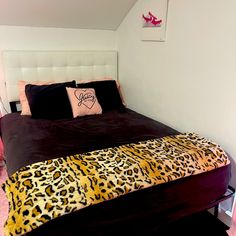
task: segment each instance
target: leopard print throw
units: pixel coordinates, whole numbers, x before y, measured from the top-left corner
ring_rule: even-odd
[[[103,201],[111,200],[125,194],[152,186],[208,171],[221,167],[230,163],[229,159],[220,146],[194,133],[186,133],[177,135],[114,147],[71,156],[64,157],[33,164],[25,167],[16,172],[2,185],[8,198],[10,206],[9,215],[4,228],[5,235],[22,235],[53,219]]]

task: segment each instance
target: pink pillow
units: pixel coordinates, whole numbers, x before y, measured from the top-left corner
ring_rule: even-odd
[[[96,97],[95,90],[92,88],[83,89],[79,88],[70,88],[66,87],[67,93],[70,101],[74,119],[75,117],[89,115],[100,114],[102,113],[102,109]]]
[[[34,82],[26,81],[20,80],[22,81],[18,81],[19,93],[19,99],[21,104],[22,112],[21,110],[21,115],[31,115],[31,113],[29,105],[25,92],[25,87],[27,84],[40,85],[46,85],[54,83],[52,82],[54,81],[40,82]]]

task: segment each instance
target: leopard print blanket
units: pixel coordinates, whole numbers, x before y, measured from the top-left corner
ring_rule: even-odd
[[[2,185],[8,198],[10,206],[9,215],[4,228],[5,235],[22,235],[53,219],[103,201],[113,199],[125,194],[152,186],[208,171],[230,164],[230,162],[226,154],[220,146],[194,133],[183,134],[129,144],[117,147],[104,149],[76,155],[64,157],[33,164],[25,167],[16,172]]]

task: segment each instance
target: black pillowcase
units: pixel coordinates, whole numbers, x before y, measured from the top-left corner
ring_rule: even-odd
[[[56,119],[73,118],[72,110],[69,99],[67,94],[66,87],[70,87],[75,88],[76,84],[75,80],[70,82],[60,83],[56,83],[48,85],[33,85],[29,84],[25,86],[25,91],[28,101],[32,115],[32,118],[49,119]]]
[[[117,85],[115,80],[105,80],[101,81],[94,81],[86,83],[83,83],[77,84],[78,89],[79,88],[94,88],[95,90],[96,96],[100,105],[101,105],[103,112],[109,111],[111,110],[124,108]]]

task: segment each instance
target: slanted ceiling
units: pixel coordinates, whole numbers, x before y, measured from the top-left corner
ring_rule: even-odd
[[[128,12],[130,10],[137,0],[0,0],[0,25],[43,27],[77,28],[86,29],[116,30]]]

